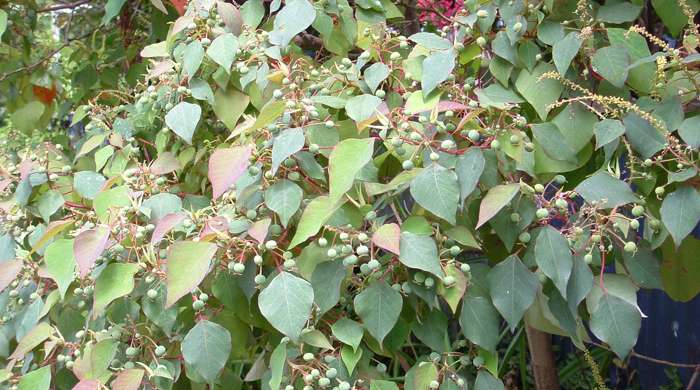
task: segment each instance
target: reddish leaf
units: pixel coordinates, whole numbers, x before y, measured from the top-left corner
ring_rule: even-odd
[[[46,105],[51,104],[57,94],[56,88],[53,84],[51,88],[46,88],[41,86],[33,85],[33,92],[37,99]]]
[[[267,236],[269,227],[271,222],[271,218],[265,218],[265,219],[257,221],[250,226],[248,230],[249,235],[260,243],[264,242]]]
[[[103,253],[109,238],[110,229],[105,226],[96,226],[94,229],[86,230],[80,233],[74,240],[73,249],[75,259],[79,269],[79,274],[81,278],[88,274],[98,257]]]
[[[111,390],[138,390],[144,375],[144,370],[140,369],[127,369],[119,373],[111,385]]]
[[[0,292],[4,290],[17,276],[20,272],[22,270],[23,264],[22,260],[16,259],[3,262],[0,262]]]
[[[400,226],[394,223],[382,225],[372,236],[372,242],[379,247],[386,250],[399,255],[400,253]]]
[[[96,380],[82,380],[76,384],[72,389],[73,390],[99,390],[100,388],[100,382]]]
[[[166,174],[172,172],[181,168],[181,165],[179,161],[171,152],[162,152],[158,157],[151,165],[150,170],[153,174],[160,175]]]
[[[183,213],[170,213],[161,218],[158,222],[152,234],[151,239],[151,244],[154,245],[161,241],[164,236],[174,227],[185,219],[186,215]]]
[[[219,233],[224,233],[228,231],[228,221],[225,217],[221,216],[217,216],[211,218],[206,221],[205,225],[199,235],[200,240],[204,240],[207,236],[212,235],[216,235]]]
[[[465,105],[461,103],[450,101],[440,101],[437,106],[437,108],[438,112],[449,111],[459,111],[467,109],[468,106]]]
[[[177,11],[179,15],[183,15],[185,11],[188,1],[189,0],[171,0],[171,2]]]
[[[208,176],[213,188],[213,199],[217,198],[230,188],[249,166],[249,159],[251,155],[251,147],[235,147],[233,148],[217,149],[212,154],[209,161],[209,169]]]

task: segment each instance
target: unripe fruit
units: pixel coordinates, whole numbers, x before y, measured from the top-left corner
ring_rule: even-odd
[[[296,265],[296,264],[295,260],[291,259],[289,259],[284,261],[283,266],[286,270],[290,270],[294,268]]]
[[[414,167],[414,165],[412,161],[410,160],[405,160],[402,164],[402,168],[405,170],[412,170]]]
[[[318,239],[318,244],[320,247],[324,247],[328,245],[328,242],[326,238],[322,237]]]
[[[259,285],[265,283],[266,279],[265,275],[259,274],[255,276],[254,281],[255,283]]]
[[[624,251],[630,253],[632,253],[636,251],[637,249],[637,247],[635,243],[630,241],[630,242],[625,243],[624,247]]]
[[[592,254],[589,253],[584,256],[584,262],[587,264],[591,264],[593,260],[593,258]]]
[[[312,353],[308,353],[308,352],[303,355],[303,360],[308,362],[314,360],[315,358],[314,354]]]
[[[158,291],[154,289],[149,289],[147,292],[147,294],[148,298],[153,300],[153,299],[157,298],[158,294]]]
[[[514,213],[510,214],[510,220],[515,223],[519,222],[521,219],[520,215],[517,213]]]
[[[499,141],[497,140],[493,140],[490,145],[492,149],[496,150],[500,149],[501,146]]]
[[[265,248],[269,250],[273,250],[273,249],[277,248],[277,244],[276,241],[272,240],[267,240],[269,241],[265,242]]]
[[[642,216],[644,213],[644,207],[640,205],[637,205],[633,207],[631,211],[632,215],[636,217]]]
[[[129,357],[133,357],[137,355],[139,351],[138,348],[134,347],[128,347],[125,351],[126,356]]]
[[[533,186],[535,191],[538,193],[543,193],[545,189],[543,185],[538,183]]]
[[[162,356],[166,353],[166,349],[165,346],[160,345],[155,348],[154,352],[156,355],[157,356]]]
[[[445,285],[447,287],[452,286],[456,281],[454,277],[449,275],[443,279],[443,285]]]
[[[329,250],[328,248],[327,255],[328,257],[333,258],[337,257],[338,254],[336,250],[337,249],[331,248]]]
[[[430,382],[429,387],[431,389],[438,389],[440,385],[440,383],[438,381],[434,380]]]
[[[637,220],[631,220],[629,224],[632,229],[638,229],[640,225],[640,222]]]
[[[531,239],[531,237],[530,233],[526,232],[522,232],[519,236],[518,238],[520,242],[524,243],[528,243]]]
[[[660,196],[664,195],[665,191],[665,189],[666,188],[658,186],[660,187],[656,187],[655,190],[656,195]]]
[[[485,38],[481,36],[476,39],[476,41],[477,45],[481,47],[485,46],[487,42]]]
[[[200,300],[197,300],[193,302],[192,307],[194,310],[198,311],[203,309],[205,305],[205,303],[204,302]]]
[[[455,245],[450,248],[450,254],[453,256],[457,256],[460,252],[461,254],[461,249],[459,246]]]
[[[478,13],[476,13],[479,18],[485,18],[489,16],[489,12],[488,11],[484,9],[481,9],[476,12]]]
[[[539,219],[544,219],[548,217],[549,215],[549,211],[545,208],[539,208],[536,212],[536,217]]]

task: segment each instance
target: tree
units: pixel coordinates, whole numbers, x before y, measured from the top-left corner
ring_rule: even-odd
[[[651,2],[668,32],[679,39],[677,48],[640,26],[643,7],[634,3],[466,2],[462,5],[373,1],[249,0],[239,5],[213,0],[171,1],[112,0],[5,4],[0,14],[3,133],[0,255],[1,355],[0,385],[32,389],[164,388],[208,383],[211,388],[267,388],[408,389],[503,388],[504,359],[511,358],[511,334],[528,338],[539,388],[557,388],[548,334],[566,336],[583,351],[595,337],[622,360],[632,353],[644,314],[636,304],[639,288],[662,289],[675,300],[690,301],[700,290],[700,265],[695,257],[700,201],[698,190],[698,30],[693,21],[697,2]],[[591,366],[598,387],[605,387],[594,361]]]

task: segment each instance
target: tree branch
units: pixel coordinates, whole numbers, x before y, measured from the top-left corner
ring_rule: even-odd
[[[76,8],[82,5],[90,3],[90,0],[80,0],[70,3],[66,3],[53,5],[39,10],[36,12],[40,13],[47,12],[51,12],[66,9],[71,9]]]

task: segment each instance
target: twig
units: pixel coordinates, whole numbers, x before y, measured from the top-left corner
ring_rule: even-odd
[[[30,71],[35,68],[41,65],[45,62],[49,60],[60,51],[64,48],[70,45],[73,41],[82,39],[92,34],[100,28],[91,31],[78,37],[68,39],[62,44],[57,48],[50,52],[49,54],[35,62],[29,65],[15,69],[0,76],[0,83],[6,79],[11,76],[24,71]]]
[[[53,5],[39,10],[37,11],[38,13],[51,12],[66,9],[73,9],[90,2],[90,0],[80,0],[70,3],[66,3]]]

